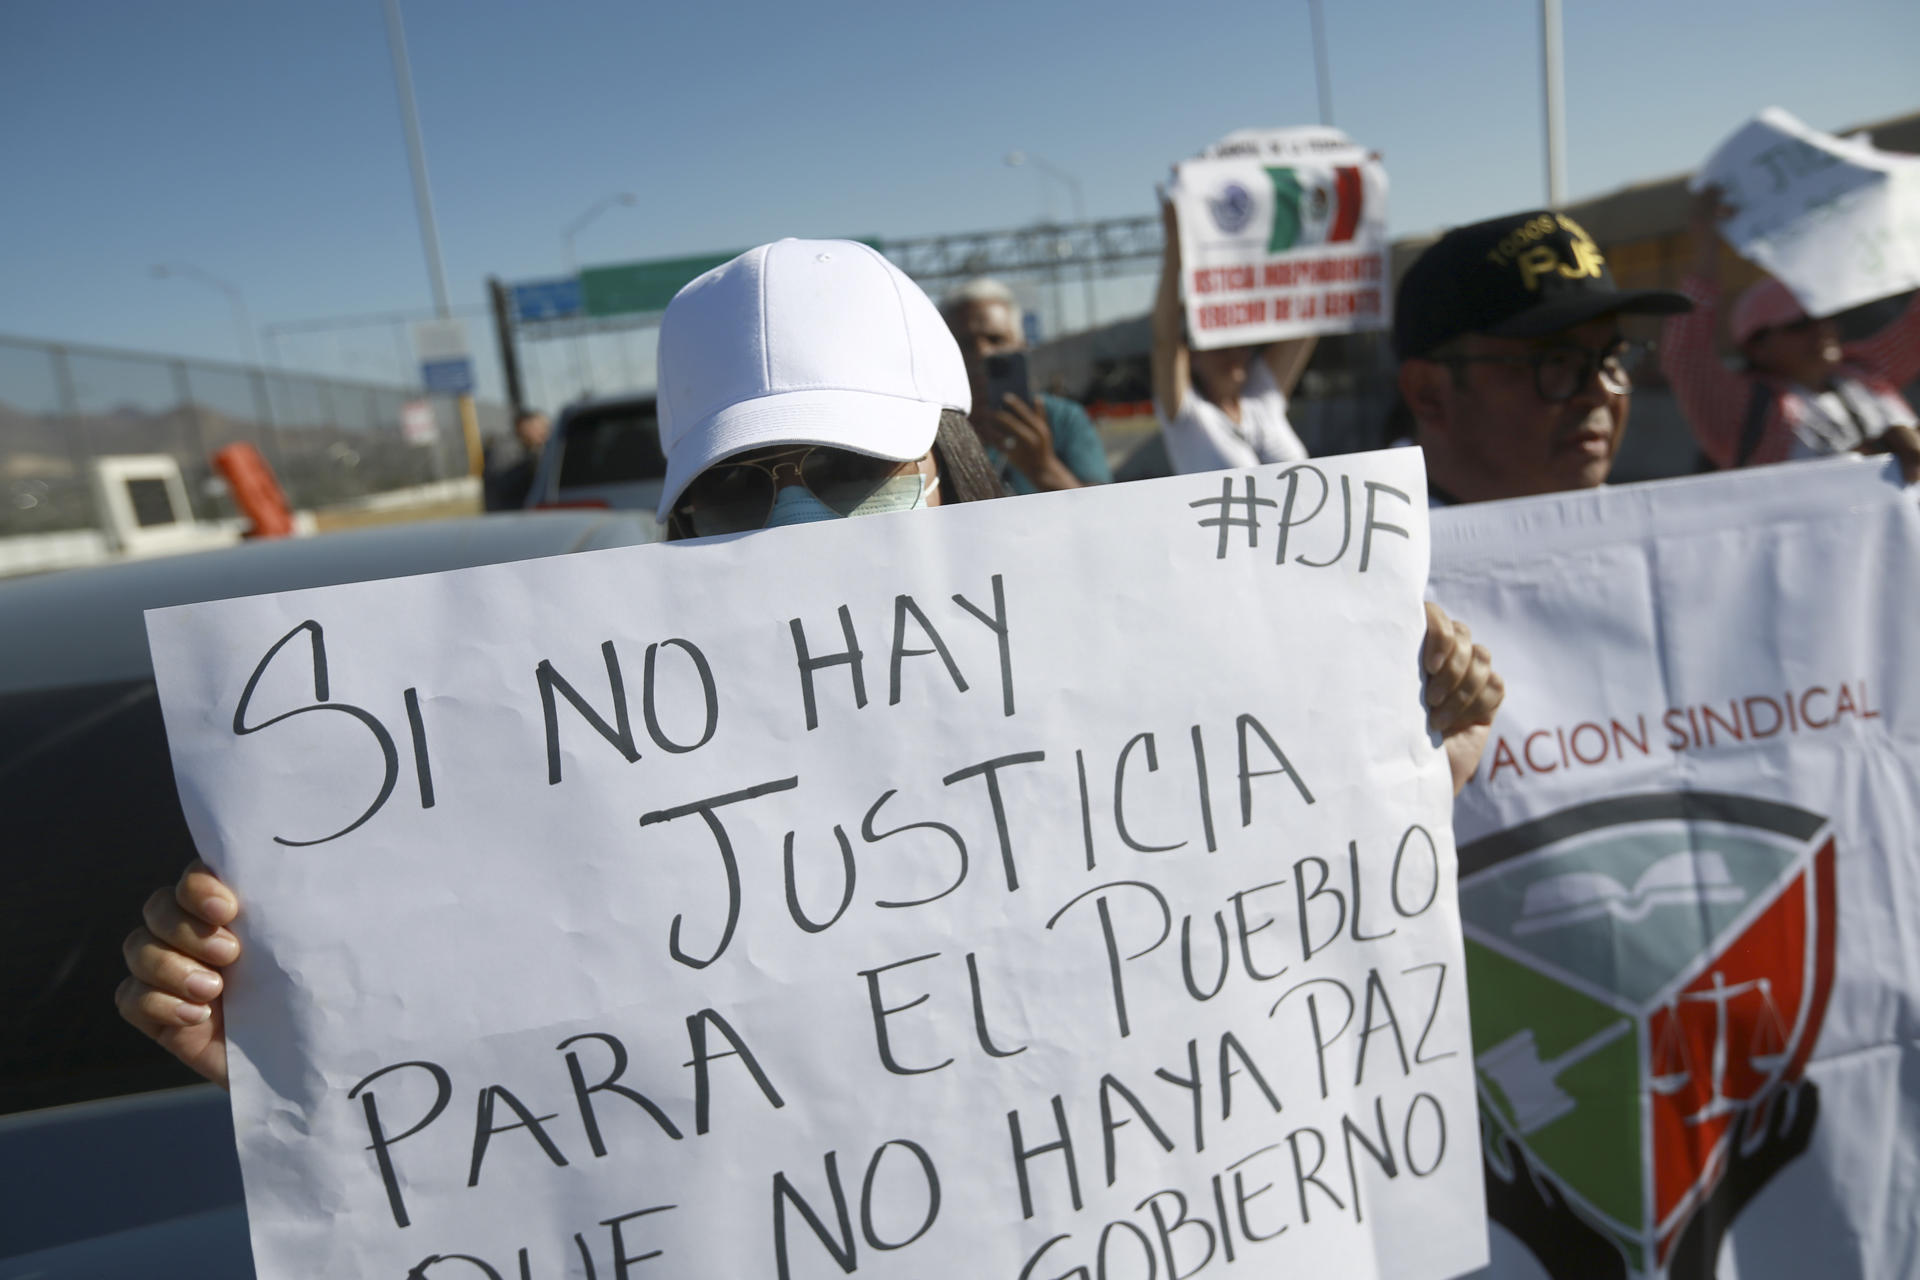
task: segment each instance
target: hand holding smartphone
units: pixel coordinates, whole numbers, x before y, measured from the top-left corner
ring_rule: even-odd
[[[1031,389],[1027,352],[1021,351],[987,356],[983,363],[986,376],[985,403],[974,407],[976,411],[995,412],[1004,407],[1006,395],[1010,393],[1029,403],[1033,400]]]

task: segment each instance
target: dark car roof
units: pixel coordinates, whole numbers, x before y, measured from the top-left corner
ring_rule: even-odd
[[[0,582],[0,693],[140,677],[150,673],[143,614],[148,609],[247,595],[425,573],[647,542],[655,536],[650,521],[606,510],[520,513],[384,526],[304,538],[254,542],[216,550],[75,569]]]
[[[154,887],[171,883],[196,853],[178,802],[146,641],[144,610],[215,599],[452,569],[637,543],[654,537],[652,522],[616,513],[575,511],[502,515],[377,528],[72,570],[0,583],[0,811],[6,823],[10,900],[21,907],[9,916],[1,956],[16,993],[8,1036],[0,1037],[0,1114],[186,1083],[193,1076],[119,1020],[110,999],[124,971],[118,943],[140,918],[140,903]]]

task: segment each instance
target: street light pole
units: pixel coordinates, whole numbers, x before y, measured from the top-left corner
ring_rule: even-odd
[[[240,362],[257,367],[259,362],[249,310],[243,296],[235,286],[201,269],[187,263],[157,264],[150,269],[154,279],[181,278],[194,280],[219,290],[227,296],[232,313]]]
[[[398,0],[384,0],[387,29],[422,241],[437,315],[444,322],[452,316],[407,53],[405,37]],[[473,397],[471,392],[460,395],[456,401],[468,454],[469,473],[478,478],[484,471],[484,455]]]
[[[1548,202],[1549,208],[1560,209],[1565,199],[1565,157],[1563,65],[1564,60],[1560,0],[1542,0],[1542,43],[1544,114]]]
[[[618,192],[603,197],[565,228],[564,239],[567,272],[570,276],[578,274],[575,250],[575,236],[598,216],[616,205],[630,207],[637,205],[637,196],[629,192]]]
[[[390,49],[410,166],[417,213],[436,311],[442,320],[450,317],[450,307],[423,145],[414,95],[403,25],[397,0],[384,0]]]
[[[1005,162],[1009,167],[1019,167],[1030,164],[1043,173],[1063,183],[1068,189],[1076,223],[1085,228],[1087,221],[1081,186],[1077,179],[1044,158],[1033,153],[1016,150],[1006,155]],[[1091,255],[1086,260],[1083,278],[1086,327],[1090,331],[1098,325],[1094,289],[1094,267]]]
[[[617,205],[631,207],[637,204],[637,196],[629,192],[618,192],[602,197],[567,226],[563,234],[566,268],[569,277],[579,277],[574,239],[588,225],[607,210]],[[583,331],[576,333],[572,350],[574,372],[583,392],[590,389],[597,372],[593,369],[589,335]]]
[[[1330,77],[1321,0],[1308,0],[1315,54],[1316,82],[1318,90],[1321,121],[1322,125],[1329,126],[1333,125],[1333,116]]]

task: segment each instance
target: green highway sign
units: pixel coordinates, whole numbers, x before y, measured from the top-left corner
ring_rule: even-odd
[[[744,251],[725,252],[581,269],[578,275],[584,314],[593,317],[662,312],[677,291],[699,275],[726,262]],[[881,251],[881,242],[876,238],[858,238],[858,242]]]

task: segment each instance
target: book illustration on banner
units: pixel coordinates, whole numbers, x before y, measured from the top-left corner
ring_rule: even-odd
[[[1775,1172],[1806,1149],[1818,1112],[1817,1088],[1802,1076],[1818,1036],[1834,979],[1835,843],[1827,818],[1776,802],[1714,792],[1631,794],[1580,804],[1462,846],[1460,892],[1472,1002],[1472,1029],[1488,1175],[1489,1214],[1528,1246],[1554,1275],[1577,1260],[1582,1275],[1683,1279],[1712,1276],[1720,1240],[1741,1208]]]

